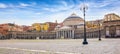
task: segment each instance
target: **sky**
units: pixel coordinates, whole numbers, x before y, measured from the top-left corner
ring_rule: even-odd
[[[112,13],[116,13],[114,14],[120,15],[120,0],[84,0],[86,1],[82,0],[0,0],[0,24],[7,23],[14,23],[20,25],[32,25],[34,23],[38,23],[51,22],[55,22],[57,20],[58,23],[60,23],[64,21],[64,19],[65,19],[73,13],[75,13],[79,16],[83,18],[83,13],[80,9],[81,6],[84,2],[88,7],[88,9],[86,11],[86,20],[88,21],[92,20],[103,19],[105,14]]]

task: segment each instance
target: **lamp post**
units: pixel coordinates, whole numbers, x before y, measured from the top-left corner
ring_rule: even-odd
[[[101,41],[101,36],[100,25],[100,20],[98,20],[99,32],[99,41]]]
[[[86,23],[85,16],[86,10],[88,9],[87,5],[83,4],[83,6],[82,4],[80,10],[83,11],[84,21],[84,38],[83,45],[84,45],[88,44],[86,36],[86,25],[85,21]]]

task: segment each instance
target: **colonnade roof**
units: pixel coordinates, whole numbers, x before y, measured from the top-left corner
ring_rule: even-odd
[[[72,29],[72,28],[68,26],[64,26],[59,29],[61,30],[68,29]]]

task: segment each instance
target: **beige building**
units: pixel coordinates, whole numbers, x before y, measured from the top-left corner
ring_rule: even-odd
[[[108,37],[120,37],[120,17],[117,15],[113,13],[105,15],[103,20],[104,22],[103,23],[105,31],[105,36]]]

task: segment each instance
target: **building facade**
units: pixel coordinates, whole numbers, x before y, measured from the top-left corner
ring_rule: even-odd
[[[105,15],[103,25],[104,25],[105,33],[105,37],[112,37],[112,38],[116,37],[120,37],[120,17],[117,15],[113,13]]]
[[[54,31],[54,30],[57,25],[57,23],[49,22],[45,22],[47,23],[36,23],[32,24],[33,30],[39,32],[47,32]]]

